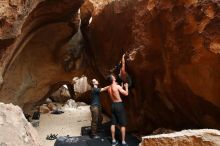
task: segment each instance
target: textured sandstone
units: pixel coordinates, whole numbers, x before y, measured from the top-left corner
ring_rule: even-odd
[[[136,131],[150,132],[160,127],[165,127],[171,129],[177,129],[197,127],[198,128],[203,127],[220,128],[220,94],[219,90],[220,86],[219,81],[220,62],[219,49],[219,20],[220,12],[219,1],[213,1],[209,0],[203,1],[199,1],[195,0],[191,1],[179,0],[175,1],[145,0],[117,0],[107,5],[96,13],[95,6],[93,11],[83,11],[86,19],[90,12],[93,20],[90,24],[86,21],[88,26],[84,28],[84,33],[89,41],[90,47],[90,53],[93,59],[93,63],[100,75],[102,80],[119,61],[123,53],[127,53],[127,69],[133,79],[134,84],[129,97],[125,99],[125,105],[129,119],[129,127]],[[110,112],[110,106],[109,101],[105,99],[103,103],[106,111]]]
[[[8,9],[1,7],[0,11],[5,13],[6,22],[15,22],[9,27],[5,22],[0,29],[1,35],[1,60],[0,71],[3,75],[0,79],[1,87],[0,100],[7,103],[12,102],[26,109],[37,102],[45,99],[65,83],[71,91],[69,95],[74,96],[71,81],[73,77],[84,75],[90,78],[98,78],[103,84],[105,77],[119,61],[123,53],[126,53],[127,69],[133,80],[133,85],[128,98],[124,98],[130,129],[143,133],[150,133],[160,127],[171,129],[198,128],[204,127],[213,128],[220,128],[220,87],[219,76],[220,68],[219,27],[220,5],[219,1],[209,0],[202,1],[192,0],[161,1],[157,0],[86,0],[82,6],[83,0],[46,0],[46,1],[30,3],[27,13],[15,20],[9,16]],[[110,98],[102,98],[103,108],[110,114]],[[17,16],[17,10],[13,10],[13,17]],[[88,89],[87,83],[83,83],[83,88]],[[82,35],[78,27],[81,21]],[[9,5],[8,1],[4,1],[4,6]],[[82,21],[79,20],[79,7]],[[13,1],[17,4],[9,4],[12,6],[21,4]]]
[[[1,40],[6,39],[13,39],[17,37],[21,34],[21,31],[23,24],[28,16],[31,12],[40,2],[45,1],[43,0],[31,0],[27,1],[21,0],[1,0],[0,3],[0,27],[1,25],[0,34],[0,38]]]
[[[57,107],[54,103],[50,103],[46,106],[48,107],[50,111],[56,110],[57,108]]]
[[[220,144],[220,131],[216,130],[208,129],[203,129],[199,130],[186,130],[174,133],[151,136],[142,137],[142,141],[140,145],[141,146],[174,146],[172,145],[179,146],[219,146]]]
[[[15,106],[11,104],[6,104],[0,103],[0,145],[3,146],[40,146],[38,136],[36,131],[26,119],[23,114],[22,110],[17,106]]]
[[[63,103],[67,101],[67,100],[71,98],[70,94],[68,90],[68,88],[66,88],[63,86],[61,86],[58,90],[53,93],[50,97],[54,102],[59,102]]]
[[[78,94],[87,92],[87,91],[91,90],[91,86],[89,84],[88,78],[84,76],[83,76],[79,78],[77,77],[73,78],[73,81],[74,85],[73,83],[75,93],[79,93]]]
[[[50,108],[45,104],[41,106],[40,107],[40,113],[44,113],[42,114],[49,113],[50,112]]]
[[[59,83],[59,86],[62,86],[62,81],[71,81],[74,74],[80,74],[84,71],[77,71],[76,67],[83,66],[82,62],[84,57],[81,52],[77,55],[73,56],[71,45],[67,45],[73,40],[68,40],[78,31],[79,21],[78,10],[83,1],[84,0],[60,0],[62,1],[57,0],[53,1],[47,0],[40,3],[37,1],[33,1],[27,0],[28,5],[25,14],[23,14],[24,12],[16,12],[10,13],[8,9],[18,9],[10,5],[8,1],[3,1],[4,5],[7,5],[7,8],[1,7],[1,12],[4,13],[5,19],[16,25],[9,28],[6,26],[0,28],[0,32],[11,31],[14,33],[1,33],[0,36],[2,39],[0,42],[0,46],[3,46],[1,60],[1,68],[0,70],[3,75],[1,87],[0,98],[1,101],[7,103],[11,102],[26,109],[30,109],[30,106],[41,100],[45,99],[47,94],[53,85]],[[21,1],[18,2],[18,8],[23,10],[26,5]],[[12,19],[12,16],[16,18],[19,13],[26,16],[16,19]],[[5,38],[13,39],[13,41],[9,41]]]

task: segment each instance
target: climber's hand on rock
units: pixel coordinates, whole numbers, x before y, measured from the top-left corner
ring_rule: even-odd
[[[128,88],[128,83],[125,83],[124,86],[126,88]]]

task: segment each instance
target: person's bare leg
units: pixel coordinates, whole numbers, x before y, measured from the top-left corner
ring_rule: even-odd
[[[115,125],[111,125],[111,129],[112,139],[113,142],[115,139]]]
[[[123,125],[121,128],[121,129],[122,142],[125,142],[126,129]]]

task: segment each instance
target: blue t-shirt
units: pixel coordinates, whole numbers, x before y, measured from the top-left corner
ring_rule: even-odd
[[[92,88],[91,93],[91,97],[92,97],[91,101],[91,105],[101,106],[99,105],[101,105],[100,102],[100,96],[99,96],[101,89],[99,88]]]

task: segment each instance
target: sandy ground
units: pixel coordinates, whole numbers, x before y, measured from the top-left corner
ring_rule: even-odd
[[[46,140],[46,136],[52,133],[53,134],[58,134],[58,136],[64,136],[68,135],[73,136],[79,136],[81,131],[81,127],[85,126],[89,126],[91,123],[91,115],[89,106],[88,105],[86,106],[81,106],[76,109],[66,111],[62,114],[58,115],[50,114],[51,113],[45,114],[41,114],[39,127],[36,128],[39,134],[42,146],[54,146],[55,140]],[[105,115],[104,118],[103,122],[105,122],[109,120]]]

